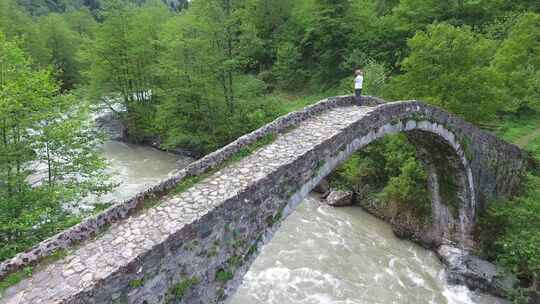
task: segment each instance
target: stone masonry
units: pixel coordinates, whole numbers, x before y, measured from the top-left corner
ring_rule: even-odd
[[[514,195],[518,191],[526,168],[527,155],[515,146],[508,144],[446,112],[416,101],[397,102],[368,107],[353,106],[351,97],[342,97],[339,107],[329,107],[297,122],[294,128],[283,129],[275,141],[243,159],[220,170],[183,192],[163,196],[159,205],[132,215],[117,222],[100,234],[71,247],[67,256],[37,267],[31,277],[8,289],[0,299],[0,304],[55,303],[221,303],[235,290],[256,255],[260,246],[269,240],[283,218],[287,216],[320,181],[355,151],[388,134],[404,131],[426,159],[426,165],[434,177],[431,186],[434,198],[438,198],[441,208],[445,208],[445,196],[439,193],[443,185],[441,175],[445,174],[453,178],[459,207],[457,214],[447,213],[451,220],[435,222],[444,226],[433,230],[433,241],[442,243],[447,239],[458,243],[466,241],[474,224],[476,213],[492,199]]]

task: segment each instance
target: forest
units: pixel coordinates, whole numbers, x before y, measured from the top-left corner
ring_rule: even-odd
[[[176,0],[1,0],[0,8],[0,261],[11,257],[59,231],[80,221],[83,215],[68,214],[62,206],[93,194],[105,193],[115,186],[103,170],[107,166],[98,149],[104,137],[89,126],[88,118],[97,105],[126,110],[118,113],[127,127],[126,140],[136,143],[158,142],[162,149],[185,149],[202,156],[282,115],[329,96],[352,93],[354,69],[361,68],[365,71],[364,93],[390,100],[418,99],[443,108],[514,143],[540,128],[540,1],[533,0]],[[514,294],[515,302],[524,301],[528,289],[540,289],[540,178],[532,171],[522,195],[509,201],[495,202],[481,217],[482,224],[478,234],[482,245],[478,252],[518,275],[524,286]],[[359,153],[339,172],[338,182],[348,184],[361,182],[371,186],[382,199],[398,202],[403,208],[414,207],[421,215],[426,209],[426,175],[405,137],[396,136],[382,141]],[[540,136],[530,137],[519,145],[540,158]],[[30,179],[37,165],[45,167],[45,174],[36,181]]]

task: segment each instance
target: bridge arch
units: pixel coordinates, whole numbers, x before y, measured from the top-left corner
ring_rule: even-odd
[[[471,167],[467,155],[467,146],[461,142],[451,129],[445,126],[443,121],[436,121],[425,114],[439,110],[423,104],[412,103],[403,110],[403,101],[395,104],[386,104],[379,106],[363,118],[369,121],[368,125],[375,121],[380,122],[367,128],[359,126],[354,132],[339,145],[334,148],[336,152],[326,156],[320,168],[309,182],[304,185],[285,210],[287,214],[291,212],[321,180],[328,176],[335,168],[344,162],[355,152],[388,135],[400,133],[405,133],[408,139],[416,148],[418,157],[424,166],[428,175],[428,188],[431,195],[431,229],[427,231],[424,241],[435,247],[447,242],[451,242],[465,247],[473,245],[471,234],[475,222],[476,210],[475,184]],[[387,115],[392,112],[392,107],[399,107],[401,111],[395,111],[396,115]],[[363,125],[361,119],[358,124]]]

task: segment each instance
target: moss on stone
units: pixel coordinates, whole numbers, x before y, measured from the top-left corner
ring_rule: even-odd
[[[220,269],[216,274],[216,280],[220,282],[225,283],[232,279],[234,276],[232,272],[228,270]]]
[[[258,251],[258,248],[257,243],[253,243],[255,244],[252,244],[249,248],[247,252],[247,255],[248,257],[254,254]]]
[[[276,214],[272,216],[273,215],[271,215],[266,218],[266,223],[267,221],[268,226],[272,227],[273,226],[280,221],[283,215],[283,208],[284,207],[280,208]]]
[[[277,139],[277,135],[273,133],[267,135],[263,137],[251,144],[247,145],[247,146],[242,148],[231,157],[229,159],[226,163],[235,162],[240,160],[250,155],[255,151],[273,142]]]
[[[277,138],[277,134],[268,134],[255,142],[242,148],[237,152],[221,164],[200,174],[187,176],[182,179],[175,188],[174,193],[177,194],[184,192],[189,189],[196,184],[200,182],[218,171],[231,164],[237,162],[250,155],[256,150],[265,146],[273,142]]]
[[[454,178],[453,174],[449,174],[449,172],[439,172],[438,176],[439,186],[440,195],[442,200],[442,203],[448,206],[454,217],[457,218],[459,214],[460,202],[459,197],[458,199],[457,193],[459,189],[458,185]]]
[[[229,259],[227,263],[229,264],[231,268],[235,269],[239,267],[242,263],[242,259],[243,260],[241,256],[236,255],[229,258]]]
[[[142,278],[138,279],[135,279],[130,281],[129,284],[130,287],[135,289],[141,287],[144,283],[144,279]]]
[[[2,280],[0,280],[0,296],[3,291],[12,286],[31,276],[34,271],[37,270],[42,269],[48,265],[67,256],[70,252],[66,249],[57,249],[52,253],[41,259],[36,266],[29,266],[22,269],[16,272],[12,273]]]
[[[172,286],[169,292],[174,300],[179,301],[184,297],[187,291],[195,285],[199,284],[200,282],[198,278],[196,277],[190,277],[192,278],[185,279],[176,284]]]
[[[242,239],[237,239],[239,240],[235,240],[232,244],[232,247],[235,249],[243,248],[246,244],[246,240]]]
[[[69,251],[66,249],[57,249],[51,254],[46,257],[43,258],[40,263],[40,266],[45,266],[56,261],[66,257],[67,255],[68,257]]]
[[[221,289],[218,289],[216,293],[217,297],[218,302],[219,301],[223,301],[225,298],[225,292],[223,288],[219,288]]]
[[[320,171],[326,163],[326,162],[324,159],[322,160],[317,161],[313,170],[315,173],[315,175],[319,175]]]
[[[30,267],[26,267],[19,271],[12,273],[0,282],[0,295],[8,288],[14,285],[31,276],[34,270],[33,267],[28,266]]]
[[[152,198],[148,198],[143,201],[142,208],[144,210],[152,208],[160,203],[160,200],[156,197],[150,197]]]
[[[273,220],[273,216],[271,215],[267,217],[266,220],[265,220],[268,225],[269,226],[273,226],[274,222]]]
[[[184,192],[190,188],[194,185],[198,183],[208,175],[210,174],[200,174],[202,175],[188,176],[182,179],[182,180],[176,187],[174,191],[174,193],[178,194]]]
[[[428,118],[422,113],[414,112],[407,116],[408,120],[413,120],[417,122],[426,120]]]
[[[219,249],[219,247],[217,246],[213,246],[213,247],[209,249],[206,253],[206,257],[211,258],[217,256]]]
[[[461,141],[460,141],[463,148],[463,150],[468,161],[472,161],[473,157],[473,153],[471,149],[472,145],[472,140],[467,135],[463,135],[465,136],[462,136]]]

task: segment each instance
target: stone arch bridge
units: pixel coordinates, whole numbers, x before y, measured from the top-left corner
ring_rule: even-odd
[[[432,242],[437,245],[449,240],[464,245],[468,244],[476,216],[492,199],[511,196],[518,192],[528,163],[527,155],[515,146],[504,142],[445,111],[417,101],[383,103],[376,98],[365,97],[366,106],[355,106],[352,96],[344,96],[324,100],[301,111],[289,114],[213,153],[193,164],[170,179],[131,200],[118,204],[1,265],[0,277],[34,263],[33,275],[6,290],[0,299],[1,304],[58,303],[221,303],[235,290],[257,253],[259,247],[270,238],[282,219],[328,174],[355,151],[388,134],[404,132],[416,147],[429,175],[435,228],[429,234]],[[238,161],[224,163],[232,154],[269,134],[277,134],[273,141]],[[186,189],[171,191],[180,183],[212,168],[200,181]],[[46,262],[41,260],[60,249],[67,249],[65,254]],[[151,207],[140,208],[151,197],[160,202]],[[451,211],[448,199],[453,199],[457,210]],[[446,192],[451,185],[451,197]]]

